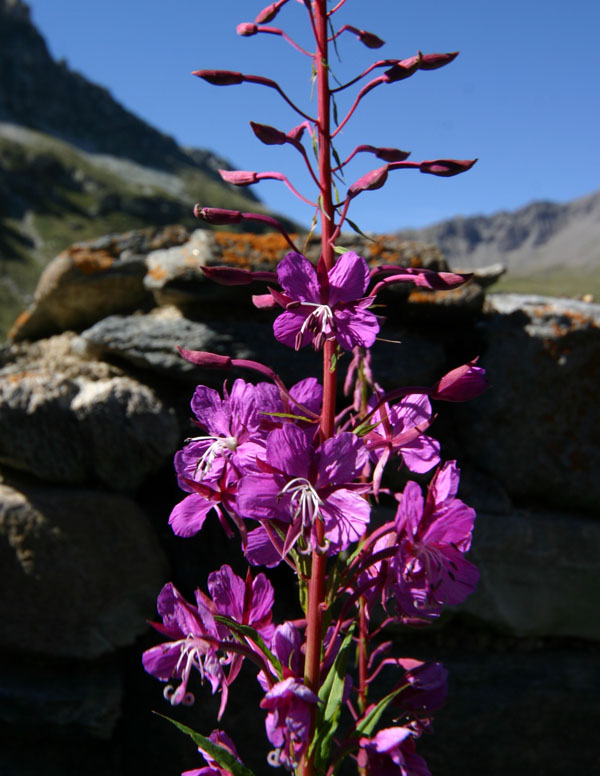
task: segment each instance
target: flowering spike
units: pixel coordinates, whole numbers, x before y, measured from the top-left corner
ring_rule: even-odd
[[[446,53],[432,54],[421,55],[421,61],[419,67],[422,70],[432,70],[440,68],[450,63],[458,56],[459,51]]]
[[[212,84],[221,86],[241,84],[244,80],[243,74],[234,71],[220,70],[198,70],[192,72],[192,74]]]

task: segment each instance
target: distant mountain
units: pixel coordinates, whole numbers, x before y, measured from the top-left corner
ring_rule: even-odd
[[[511,274],[532,274],[543,270],[553,272],[573,268],[586,272],[600,269],[600,191],[561,205],[551,202],[536,202],[514,211],[502,211],[489,216],[458,217],[418,230],[402,230],[401,235],[411,239],[417,239],[436,244],[453,268],[477,268],[498,262],[505,264]]]
[[[44,39],[32,23],[28,6],[21,0],[0,0],[0,330],[27,302],[43,266],[67,245],[111,232],[177,223],[193,228],[198,226],[191,213],[195,202],[236,209],[259,211],[266,210],[249,189],[240,190],[222,182],[217,170],[231,165],[208,150],[183,149],[174,139],[153,128],[120,105],[109,92],[50,56]]]

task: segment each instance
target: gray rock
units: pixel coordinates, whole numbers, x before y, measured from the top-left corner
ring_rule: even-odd
[[[40,479],[60,483],[80,484],[98,481],[111,490],[131,491],[140,485],[148,475],[157,470],[178,445],[179,427],[173,411],[163,405],[152,390],[129,377],[110,372],[107,366],[81,366],[82,362],[71,354],[64,365],[50,356],[44,359],[18,358],[0,370],[0,462],[13,468],[31,473]],[[60,344],[67,348],[69,340],[61,338]]]
[[[24,653],[84,659],[100,657],[131,643],[147,629],[146,618],[154,613],[156,595],[168,573],[165,559],[146,517],[133,501],[123,496],[90,490],[68,490],[34,487],[15,488],[0,483],[0,620],[2,624],[1,649]]]
[[[193,379],[199,369],[183,359],[177,350],[178,346],[193,350],[203,350],[230,356],[233,346],[233,338],[229,333],[207,323],[194,322],[182,317],[175,307],[164,308],[157,314],[126,316],[110,316],[82,333],[78,347],[81,352],[93,357],[105,359],[117,359],[121,363],[176,378]]]
[[[600,525],[591,519],[574,514],[517,509],[506,515],[478,513],[475,525],[472,548],[468,558],[480,568],[481,578],[477,591],[461,606],[461,610],[475,616],[487,626],[502,632],[509,632],[518,636],[573,637],[600,640],[600,621],[598,617],[598,607],[600,600]]]
[[[143,281],[146,272],[145,255],[154,248],[181,243],[187,238],[187,231],[182,227],[169,227],[163,230],[149,229],[103,237],[97,240],[73,245],[56,257],[44,270],[38,283],[31,306],[18,318],[8,336],[14,341],[36,339],[67,330],[84,328],[108,315],[119,312],[129,312],[152,304],[152,297],[144,287]]]
[[[600,305],[545,297],[528,297],[512,295],[492,295],[488,301],[488,316],[479,329],[486,343],[480,364],[486,368],[491,389],[475,402],[458,408],[460,442],[468,457],[500,482],[512,498],[540,502],[553,508],[580,509],[597,512],[600,505],[600,435],[596,395],[600,384]]]

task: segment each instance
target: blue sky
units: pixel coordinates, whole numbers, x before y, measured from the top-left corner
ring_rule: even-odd
[[[343,80],[363,70],[373,59],[410,57],[419,49],[426,53],[460,50],[461,54],[451,65],[438,71],[420,72],[406,81],[381,87],[367,96],[340,137],[338,147],[343,159],[359,142],[411,150],[411,159],[479,157],[478,165],[464,175],[444,180],[412,171],[396,171],[384,189],[357,197],[348,215],[365,230],[383,232],[411,226],[423,226],[458,214],[469,215],[515,208],[534,200],[566,201],[600,189],[600,105],[598,43],[600,4],[597,0],[503,0],[499,3],[479,0],[349,0],[335,19],[377,33],[387,45],[373,53],[349,35],[339,41],[342,61],[333,63],[334,72]],[[310,113],[310,59],[296,53],[277,36],[238,37],[234,29],[240,21],[251,21],[268,0],[26,0],[52,54],[92,80],[107,87],[123,105],[184,145],[208,148],[230,159],[239,169],[283,170],[309,198],[314,192],[292,148],[262,146],[249,128],[249,119],[287,130],[300,122],[273,91],[256,86],[213,87],[189,74],[200,68],[232,69],[273,78]],[[270,206],[308,225],[313,213],[277,182],[257,185],[255,192]],[[303,6],[291,0],[271,24],[282,27],[294,38],[309,45]],[[348,184],[377,164],[365,153],[347,173]]]

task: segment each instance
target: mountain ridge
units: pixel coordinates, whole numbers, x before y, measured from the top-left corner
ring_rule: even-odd
[[[569,267],[588,271],[600,268],[600,190],[565,203],[547,201],[535,201],[515,210],[502,210],[489,215],[460,216],[444,220],[420,229],[400,229],[397,234],[408,239],[417,239],[436,244],[453,268],[472,269],[499,262],[505,265],[509,271],[516,274],[550,270],[555,271]]]

